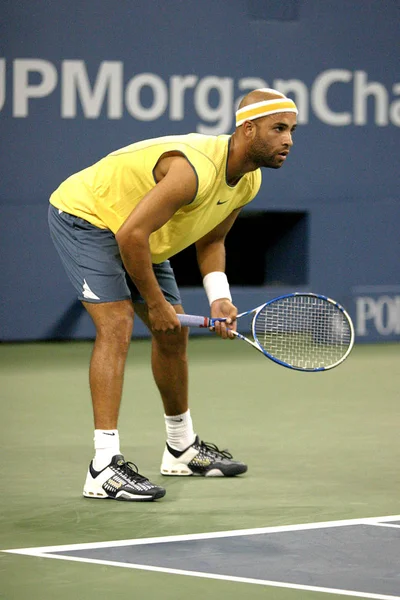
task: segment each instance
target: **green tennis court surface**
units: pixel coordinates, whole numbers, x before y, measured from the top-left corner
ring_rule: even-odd
[[[120,427],[123,451],[127,459],[136,462],[143,473],[168,489],[165,499],[152,504],[134,504],[82,499],[80,495],[92,449],[93,428],[86,371],[91,350],[91,343],[0,345],[0,373],[2,465],[1,549],[70,545],[287,526],[400,514],[399,442],[399,344],[357,346],[344,364],[331,372],[312,374],[294,372],[279,367],[238,341],[222,341],[209,336],[190,340],[191,408],[196,429],[203,439],[225,448],[249,464],[249,473],[238,479],[164,478],[158,472],[164,441],[163,413],[151,373],[149,341],[134,341],[129,355]],[[99,599],[114,597],[242,599],[288,600],[338,598],[344,595],[237,582],[79,562],[1,553],[0,599],[4,600]],[[181,570],[193,570],[192,552],[182,553]],[[392,562],[396,540],[391,539],[389,550]],[[329,581],[334,580],[334,561],[327,561],[331,566]],[[392,528],[391,536],[400,535],[400,529]],[[309,552],[309,542],[304,540],[304,553]],[[260,560],[265,558],[265,549],[260,548]]]

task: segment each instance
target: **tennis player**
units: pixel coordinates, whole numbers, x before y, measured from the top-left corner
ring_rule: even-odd
[[[96,329],[96,337],[90,364],[89,377],[94,416],[94,457],[89,466],[83,493],[84,497],[136,501],[151,501],[165,496],[165,490],[139,473],[135,464],[125,460],[120,448],[118,421],[126,359],[131,340],[135,312],[152,333],[152,371],[163,402],[167,440],[161,464],[161,474],[172,476],[237,476],[247,471],[247,466],[213,444],[203,442],[195,432],[188,403],[187,329],[181,326],[176,314],[184,312],[169,258],[192,244],[196,244],[197,258],[212,317],[225,317],[228,321],[215,325],[216,333],[223,339],[231,338],[238,309],[233,305],[225,270],[225,238],[243,206],[252,201],[261,187],[261,167],[279,169],[290,152],[297,111],[294,102],[276,90],[264,88],[250,92],[242,101],[236,114],[236,129],[232,135],[210,136],[195,134],[162,137],[138,142],[113,152],[95,164],[73,175],[63,182],[50,198],[49,224],[52,237],[65,269]]]

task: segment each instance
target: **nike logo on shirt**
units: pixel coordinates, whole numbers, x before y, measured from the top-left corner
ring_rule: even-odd
[[[221,205],[226,203],[227,201],[228,203],[228,200],[224,201],[218,200],[217,205]]]

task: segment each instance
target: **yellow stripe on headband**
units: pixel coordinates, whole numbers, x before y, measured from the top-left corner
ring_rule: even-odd
[[[251,104],[240,109],[236,113],[236,127],[239,127],[245,120],[252,120],[272,114],[283,112],[291,112],[298,114],[297,108],[294,102],[290,99],[285,97],[286,98],[282,98],[264,101]]]

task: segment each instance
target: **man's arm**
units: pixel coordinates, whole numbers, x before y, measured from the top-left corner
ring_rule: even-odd
[[[230,214],[226,219],[210,232],[196,243],[197,260],[203,280],[208,275],[220,272],[222,280],[222,275],[225,271],[226,262],[225,241],[226,236],[233,225],[241,209],[237,209]],[[228,327],[223,323],[217,323],[215,329],[218,334],[224,338],[229,337],[234,338],[233,334],[229,334],[229,329],[236,329],[234,322],[237,314],[237,308],[232,304],[229,292],[229,288],[227,284],[222,288],[226,288],[227,293],[221,292],[221,296],[217,291],[215,300],[211,302],[211,315],[213,318],[224,317],[228,319],[227,323]]]
[[[197,177],[192,167],[183,156],[169,156],[160,160],[157,166],[158,183],[140,202],[117,232],[116,237],[124,264],[130,276],[147,304],[149,311],[149,316],[153,329],[157,331],[165,331],[179,329],[180,325],[173,308],[165,299],[153,271],[149,241],[150,235],[164,225],[174,214],[178,209],[192,201],[196,195],[197,187]]]

